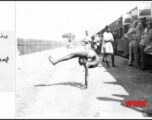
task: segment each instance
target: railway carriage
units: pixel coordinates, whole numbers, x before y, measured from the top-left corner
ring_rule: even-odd
[[[143,24],[144,29],[146,26],[146,21],[150,19],[152,19],[152,2],[144,2],[140,4],[133,9],[128,12],[129,13],[124,14],[116,20],[110,24],[109,25],[111,29],[112,34],[114,30],[117,30],[117,40],[116,38],[117,44],[117,54],[125,57],[128,58],[129,52],[129,41],[125,36],[125,35],[128,31],[129,30],[131,21],[136,21],[134,20],[141,21]],[[96,34],[102,35],[100,34],[103,34],[104,30],[105,29],[103,29],[101,30]]]

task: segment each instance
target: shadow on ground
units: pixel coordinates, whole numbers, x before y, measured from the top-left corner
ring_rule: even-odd
[[[98,100],[107,101],[113,101],[120,102],[123,107],[126,107],[126,101],[129,100],[146,100],[147,102],[147,106],[145,107],[139,108],[133,107],[129,108],[139,112],[143,113],[143,116],[148,117],[152,117],[152,74],[147,71],[142,71],[139,69],[134,68],[136,67],[129,67],[128,64],[128,60],[124,58],[116,56],[115,58],[115,62],[118,67],[113,67],[107,68],[106,63],[104,63],[102,62],[103,67],[113,76],[116,81],[117,82],[103,82],[106,84],[119,85],[123,87],[127,92],[129,95],[112,94],[112,96],[114,96],[124,98],[124,100],[110,98],[104,97],[97,97]],[[110,56],[109,57],[110,59]]]
[[[64,82],[62,83],[49,84],[46,84],[36,85],[33,87],[44,87],[49,86],[62,85],[66,85],[79,88],[83,88],[84,84],[76,82]]]

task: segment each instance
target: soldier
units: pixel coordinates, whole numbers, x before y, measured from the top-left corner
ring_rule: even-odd
[[[104,57],[106,58],[107,67],[110,67],[108,61],[108,55],[111,54],[112,63],[112,67],[116,67],[114,64],[114,50],[112,44],[114,41],[112,33],[110,32],[111,30],[109,26],[108,25],[105,27],[105,31],[103,35],[103,49],[102,53],[104,53]]]
[[[140,55],[140,51],[139,44],[141,40],[141,36],[143,32],[143,27],[141,22],[139,21],[136,29],[134,29],[135,35],[134,44],[133,45],[134,51],[134,55],[135,67],[139,69],[140,69],[139,59]]]
[[[144,52],[149,55],[152,55],[152,41],[151,44],[144,49]],[[151,72],[152,74],[152,71]]]
[[[85,31],[86,34],[83,42],[85,43],[86,50],[87,49],[91,49],[91,36],[89,34],[88,30]]]
[[[128,66],[132,66],[133,58],[134,54],[133,50],[133,46],[135,38],[134,34],[133,36],[133,31],[136,27],[137,25],[137,21],[132,21],[130,25],[130,29],[129,29],[127,34],[126,35],[126,36],[129,40],[130,41],[129,46],[129,62]]]
[[[97,34],[92,37],[95,39],[92,40],[93,46],[94,49],[97,54],[98,54],[98,52],[100,45],[100,39],[98,35],[99,34]]]
[[[146,24],[147,24],[147,26],[142,34],[142,35],[140,43],[140,47],[141,61],[141,69],[142,71],[148,68],[148,56],[144,51],[144,49],[148,46],[146,37],[147,37],[149,31],[152,27],[151,23],[152,25],[152,22],[151,21],[147,19],[148,20]]]
[[[145,45],[146,47],[144,50],[144,51],[147,55],[147,69],[150,69],[150,56],[152,49],[152,27],[148,32],[146,39]],[[148,25],[151,26],[152,26],[152,20],[150,19],[148,19],[147,22]]]

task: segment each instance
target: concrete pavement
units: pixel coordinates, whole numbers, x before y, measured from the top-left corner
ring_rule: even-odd
[[[51,55],[55,58],[67,54],[66,48],[60,48],[58,49],[50,50],[33,54],[22,56],[22,63],[23,61],[22,69],[17,71],[16,91],[17,93],[16,104],[17,118],[142,118],[148,116],[142,111],[150,111],[152,107],[152,97],[151,93],[152,89],[152,74],[146,71],[142,72],[133,67],[127,67],[127,59],[115,56],[117,68],[107,68],[105,63],[100,64],[97,68],[89,69],[89,85],[87,90],[83,90],[79,87],[84,83],[84,67],[79,66],[77,58],[57,64],[58,65],[54,66],[48,61],[48,56]],[[150,107],[142,110],[140,109],[132,109],[125,107],[125,100],[132,100],[135,99],[146,99]]]

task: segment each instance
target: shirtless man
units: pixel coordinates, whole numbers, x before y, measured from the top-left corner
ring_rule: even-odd
[[[83,50],[74,52],[64,56],[60,58],[55,60],[56,59],[54,59],[50,56],[48,57],[50,62],[54,65],[55,65],[60,62],[66,61],[73,58],[79,57],[79,61],[78,61],[80,65],[83,65],[85,69],[85,82],[84,89],[87,89],[88,85],[88,68],[93,68],[98,66],[99,62],[99,58],[98,56],[93,50],[89,49],[90,50]],[[90,59],[92,60],[87,60]]]

